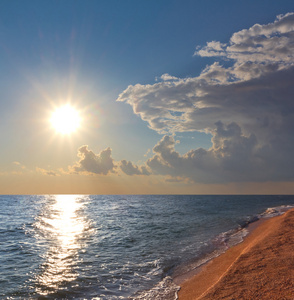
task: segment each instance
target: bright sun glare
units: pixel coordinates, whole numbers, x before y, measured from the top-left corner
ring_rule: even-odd
[[[68,105],[63,106],[58,108],[54,111],[50,120],[53,127],[58,133],[65,134],[69,134],[74,132],[80,127],[81,119],[79,113],[76,109],[69,105]]]

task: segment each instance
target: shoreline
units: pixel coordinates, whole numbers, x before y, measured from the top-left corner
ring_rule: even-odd
[[[175,278],[175,283],[181,287],[178,293],[179,300],[212,299],[282,299],[294,299],[294,253],[294,242],[290,241],[294,239],[294,209],[290,209],[281,215],[251,223],[248,227],[249,233],[242,242],[232,247],[219,256],[213,259],[196,271],[186,274],[181,278]],[[288,268],[289,263],[292,267]]]

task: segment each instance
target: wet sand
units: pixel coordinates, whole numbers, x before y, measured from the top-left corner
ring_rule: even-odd
[[[200,272],[182,282],[178,282],[181,288],[178,294],[180,300],[208,299],[212,300],[223,299],[233,299],[237,300],[244,299],[294,299],[294,208],[280,216],[271,218],[261,222],[245,239],[243,242],[229,249],[225,253],[214,259],[202,268]]]

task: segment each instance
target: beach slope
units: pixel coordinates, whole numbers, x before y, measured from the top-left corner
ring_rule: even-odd
[[[180,300],[199,299],[294,299],[294,210],[292,209],[280,216],[269,219],[264,221],[247,236],[243,242],[233,247],[220,256],[216,258],[209,263],[197,274],[181,283],[181,288],[178,295]]]

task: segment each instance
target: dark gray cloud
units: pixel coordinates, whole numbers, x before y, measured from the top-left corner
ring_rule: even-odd
[[[86,172],[94,174],[101,174],[106,175],[110,172],[114,172],[115,166],[114,161],[111,155],[112,153],[110,152],[112,152],[110,148],[108,148],[102,151],[98,154],[96,154],[91,150],[89,150],[87,145],[83,145],[85,146],[81,146],[78,150],[78,156],[80,159],[77,165],[73,166],[72,169],[74,173]]]
[[[180,79],[166,73],[161,77],[162,81],[147,85],[137,84],[129,87],[119,95],[118,101],[124,101],[131,105],[134,112],[147,122],[150,128],[162,134],[172,134],[176,132],[201,131],[212,134],[213,147],[209,150],[201,149],[192,150],[182,156],[174,150],[174,139],[166,135],[154,148],[155,155],[146,163],[156,174],[186,177],[198,182],[289,180],[293,179],[292,171],[294,166],[293,154],[294,138],[292,131],[294,127],[294,104],[293,100],[294,88],[294,13],[290,13],[277,17],[273,23],[263,25],[257,24],[248,29],[234,33],[228,43],[210,42],[204,47],[196,49],[195,55],[223,58],[232,64],[227,68],[218,63],[207,66],[198,77]]]
[[[123,172],[128,175],[150,175],[150,173],[147,169],[146,166],[141,166],[139,167],[135,165],[130,161],[122,160],[120,163],[120,167]]]
[[[292,170],[294,159],[289,162],[288,158],[282,155],[274,156],[276,150],[268,146],[261,147],[258,143],[255,135],[245,136],[242,132],[238,124],[232,123],[227,126],[220,122],[217,122],[212,140],[213,146],[208,150],[200,148],[192,150],[181,156],[175,149],[176,142],[172,136],[164,136],[157,145],[153,148],[154,156],[146,162],[153,174],[163,175],[167,175],[179,180],[179,178],[192,180],[201,183],[213,183],[267,181],[271,181],[294,180],[294,175]],[[287,163],[292,166],[287,168]]]

